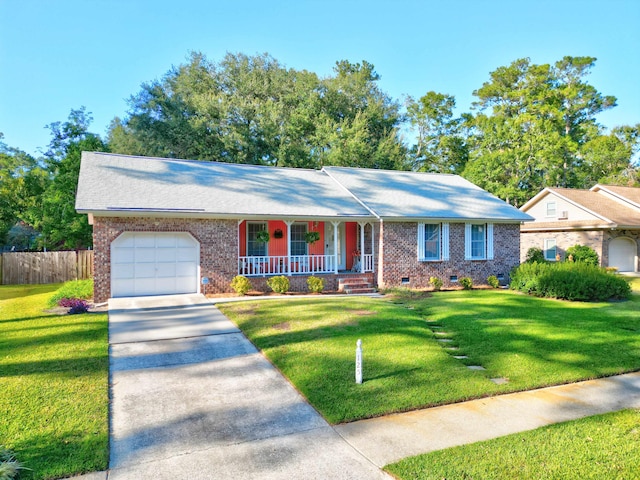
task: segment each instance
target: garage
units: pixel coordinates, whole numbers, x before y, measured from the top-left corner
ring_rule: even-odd
[[[628,238],[621,237],[612,240],[609,245],[609,266],[617,268],[619,272],[636,272],[636,266],[637,246],[635,241]]]
[[[124,232],[111,243],[111,296],[116,297],[197,293],[199,284],[199,242],[186,232],[172,232],[168,233],[152,232]]]

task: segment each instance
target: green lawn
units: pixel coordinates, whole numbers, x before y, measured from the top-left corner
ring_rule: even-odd
[[[552,425],[531,431],[502,437],[492,440],[438,451],[405,459],[384,468],[401,480],[417,479],[424,480],[500,479],[509,480],[520,478],[533,479],[621,479],[637,479],[640,471],[640,410],[635,409],[591,417],[569,422]]]
[[[337,423],[508,392],[611,375],[640,369],[640,296],[635,295],[631,301],[611,303],[578,303],[536,298],[505,290],[472,290],[435,293],[427,298],[401,293],[381,299],[358,297],[274,300],[220,305],[222,309],[330,422]],[[356,385],[354,381],[355,341],[360,338],[364,341],[364,384]],[[470,371],[465,365],[482,365],[487,371]],[[508,384],[495,385],[490,378],[507,378]],[[450,343],[440,344],[435,336],[451,339]],[[452,355],[467,355],[469,359],[457,360]],[[443,346],[455,346],[459,350],[447,350]]]
[[[59,285],[0,286],[0,443],[13,450],[20,463],[32,470],[23,472],[21,478],[59,478],[78,473],[106,469],[108,460],[108,355],[106,314],[54,315],[43,313],[49,298]]]

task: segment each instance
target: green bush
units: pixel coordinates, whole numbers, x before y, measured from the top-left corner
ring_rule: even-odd
[[[493,288],[498,288],[500,285],[500,283],[498,279],[495,275],[492,275],[487,278],[487,284]]]
[[[21,470],[26,470],[16,458],[12,452],[4,447],[5,446],[0,445],[0,480],[12,480],[18,478]]]
[[[537,247],[532,247],[528,249],[525,262],[528,263],[535,263],[533,262],[541,263],[545,263],[547,262],[544,256],[544,253],[542,249]]]
[[[325,284],[324,279],[318,277],[312,276],[307,279],[307,282],[308,290],[313,293],[320,293],[324,290]]]
[[[565,263],[541,264],[537,263],[523,264],[512,271],[510,288],[540,297],[546,297],[563,299],[575,301],[605,301],[611,299],[626,299],[630,297],[631,289],[627,281],[622,277],[608,272],[603,268],[580,262],[576,263],[564,262]]]
[[[250,280],[244,276],[238,275],[233,278],[230,285],[233,290],[239,295],[244,296],[247,292],[251,290],[252,286]]]
[[[468,290],[472,289],[473,285],[473,280],[469,277],[461,277],[459,280],[460,285],[462,286],[464,290]]]
[[[66,282],[59,288],[55,291],[49,299],[48,304],[51,307],[57,306],[60,300],[67,299],[84,299],[84,300],[93,298],[93,279],[87,279],[85,280],[78,280]]]
[[[282,294],[288,292],[290,287],[289,280],[286,276],[276,276],[268,279],[267,284],[274,292]]]
[[[440,278],[433,276],[429,278],[429,282],[433,287],[435,291],[439,291],[442,287],[443,286],[443,282]]]
[[[566,255],[567,260],[571,256],[574,262],[580,262],[591,265],[595,266],[599,266],[599,257],[597,253],[591,248],[587,246],[581,245],[575,245],[567,249]]]

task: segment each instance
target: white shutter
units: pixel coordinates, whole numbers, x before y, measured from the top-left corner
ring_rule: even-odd
[[[487,223],[487,236],[486,240],[487,244],[486,251],[487,259],[490,260],[494,259],[494,225],[491,223]]]
[[[450,257],[449,254],[449,223],[442,223],[441,228],[441,243],[442,261],[448,261]]]
[[[472,231],[471,233],[472,227],[471,223],[466,223],[465,226],[465,260],[470,260],[472,254],[471,239]]]
[[[424,238],[425,224],[423,223],[417,223],[418,230],[417,235],[417,255],[418,261],[425,261],[425,236]]]

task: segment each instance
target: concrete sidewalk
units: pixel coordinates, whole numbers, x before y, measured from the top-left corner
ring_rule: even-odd
[[[375,464],[381,467],[407,457],[455,446],[466,444],[533,429],[547,425],[629,408],[640,408],[640,372],[583,382],[504,395],[355,422],[336,426],[335,430],[350,444]]]
[[[109,313],[110,333],[110,368],[112,388],[110,470],[107,477],[111,480],[138,479],[237,479],[381,479],[390,478],[344,441],[218,309],[200,295],[111,300]]]

